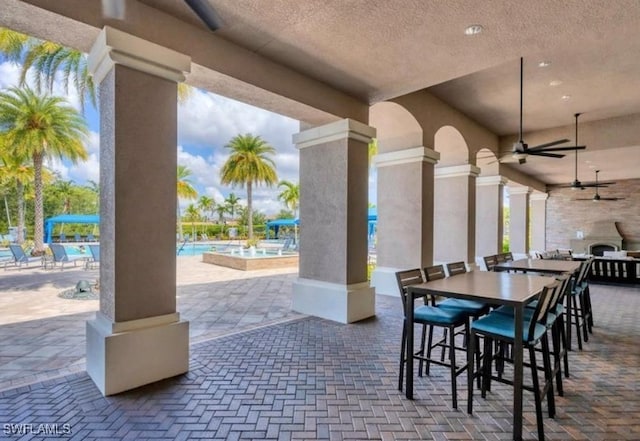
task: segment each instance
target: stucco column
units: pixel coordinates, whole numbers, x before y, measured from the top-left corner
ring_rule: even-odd
[[[475,247],[476,177],[480,174],[480,169],[474,165],[467,164],[458,166],[436,167],[435,171],[434,196],[434,263],[441,263],[463,261],[473,265],[475,261]]]
[[[531,250],[540,251],[544,251],[546,248],[546,202],[548,198],[548,193],[534,192],[529,196],[531,213],[530,217],[531,223]]]
[[[503,198],[504,186],[507,182],[506,178],[498,175],[494,176],[481,176],[476,179],[476,263],[480,257],[497,254],[502,252],[504,219]]]
[[[378,154],[375,160],[377,171],[377,195],[378,215],[377,238],[377,266],[372,276],[372,284],[378,294],[399,296],[395,275],[396,271],[413,268],[421,268],[432,264],[433,254],[433,231],[434,165],[441,156],[437,151],[423,147],[413,147],[408,149]]]
[[[510,251],[523,257],[528,254],[529,250],[529,196],[531,192],[531,188],[524,186],[508,186],[510,213],[509,233],[510,241]]]
[[[103,394],[109,395],[183,373],[188,371],[189,347],[189,326],[176,311],[176,251],[177,81],[184,81],[184,73],[190,70],[190,58],[186,56],[106,26],[100,33],[89,55],[89,65],[100,93],[100,212],[101,218],[100,309],[95,318],[87,322],[87,371]]]
[[[293,140],[300,152],[300,251],[299,278],[293,283],[293,309],[300,312],[344,323],[351,323],[375,315],[375,296],[367,281],[368,181],[368,144],[375,135],[375,129],[357,121],[345,119],[319,127],[306,130],[294,135]]]

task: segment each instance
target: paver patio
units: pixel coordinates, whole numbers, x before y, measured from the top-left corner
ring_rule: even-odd
[[[435,368],[430,377],[416,378],[416,401],[409,401],[396,389],[398,345],[403,315],[397,298],[377,296],[377,317],[358,324],[343,325],[312,317],[281,316],[282,299],[290,299],[290,285],[294,273],[258,278],[204,283],[196,277],[179,287],[180,301],[211,313],[225,302],[235,308],[227,324],[236,323],[236,329],[250,329],[258,317],[242,315],[239,311],[254,306],[278,311],[277,318],[289,321],[210,339],[204,330],[191,345],[191,370],[185,375],[111,397],[102,397],[84,371],[0,393],[0,430],[10,427],[2,436],[18,439],[10,430],[38,430],[38,424],[66,424],[71,433],[64,436],[76,440],[121,439],[363,439],[498,440],[511,438],[510,387],[496,384],[486,400],[476,398],[474,416],[465,414],[465,385],[462,379],[460,411],[451,408],[448,372]],[[637,338],[640,333],[640,289],[594,285],[592,291],[596,322],[593,336],[582,352],[571,352],[571,378],[565,380],[565,396],[557,399],[558,414],[555,419],[544,418],[548,440],[640,440],[640,353],[637,349]],[[525,439],[535,439],[535,412],[530,394],[525,393]],[[204,314],[202,327],[191,317],[197,329],[216,325],[223,316]],[[219,294],[222,303],[207,305],[208,294],[220,292],[231,294],[232,301]],[[189,308],[180,308],[187,317]]]

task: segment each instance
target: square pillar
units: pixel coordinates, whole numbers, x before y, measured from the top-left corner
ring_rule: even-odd
[[[485,256],[497,254],[502,252],[504,222],[504,215],[503,198],[504,186],[508,181],[504,178],[497,175],[495,176],[481,176],[476,179],[476,260]]]
[[[471,164],[435,168],[434,220],[434,264],[461,261],[475,265],[476,177],[480,174],[480,169]]]
[[[101,226],[100,309],[95,319],[87,322],[87,371],[103,394],[110,395],[183,373],[188,371],[189,347],[189,323],[181,319],[176,310],[176,255],[175,251],[177,142],[177,81],[183,81],[190,68],[189,57],[109,27],[105,27],[97,38],[89,56],[89,65],[100,94],[100,203]]]
[[[510,243],[510,250],[513,254],[517,254],[521,257],[528,256],[529,250],[529,196],[531,192],[531,188],[524,186],[508,186],[510,213],[509,231]]]
[[[355,322],[375,315],[375,295],[367,280],[368,226],[368,144],[375,135],[375,129],[357,121],[345,119],[319,127],[306,130],[294,135],[293,140],[300,152],[300,249],[299,278],[293,283],[293,310],[343,323]]]
[[[546,202],[548,198],[548,193],[535,192],[530,195],[530,208],[531,214],[530,218],[531,222],[531,250],[540,251],[546,251]]]
[[[378,218],[377,233],[377,266],[372,276],[372,282],[377,294],[400,296],[394,272],[411,268],[419,268],[431,265],[433,257],[433,238],[434,218],[433,214],[434,192],[434,165],[440,157],[439,153],[425,147],[414,147],[408,149],[378,154],[375,160],[378,178],[377,183]]]

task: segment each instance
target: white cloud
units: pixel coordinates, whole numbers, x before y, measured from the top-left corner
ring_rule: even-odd
[[[0,88],[2,89],[18,85],[20,74],[20,67],[10,62],[6,61],[0,64]]]

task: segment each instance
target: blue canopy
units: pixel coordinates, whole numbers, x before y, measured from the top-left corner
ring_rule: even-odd
[[[56,216],[46,219],[44,224],[45,234],[45,243],[52,243],[52,235],[53,229],[55,224],[99,224],[100,220],[99,215],[73,214],[65,214]]]
[[[274,229],[275,236],[277,237],[280,226],[287,226],[292,227],[299,224],[299,219],[277,219],[275,220],[271,220],[266,223],[266,239],[270,238],[269,237],[270,228]]]

